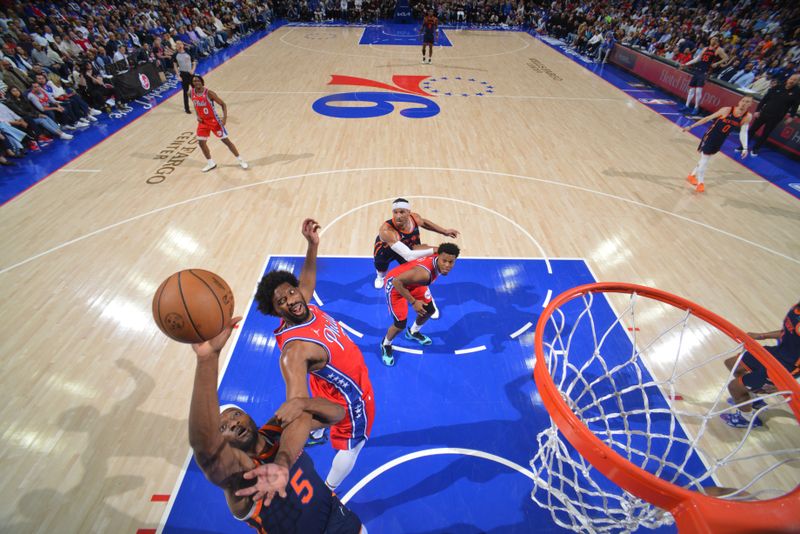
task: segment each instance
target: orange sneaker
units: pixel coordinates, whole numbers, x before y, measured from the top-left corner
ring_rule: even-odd
[[[697,179],[696,178],[693,174],[689,174],[687,177],[687,181],[691,184],[693,185],[697,185],[698,183]]]
[[[701,193],[703,193],[705,190],[704,183],[698,183],[696,187],[696,192]]]

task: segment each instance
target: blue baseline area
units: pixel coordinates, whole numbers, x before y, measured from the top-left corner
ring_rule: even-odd
[[[380,25],[373,25],[365,27],[361,38],[359,42],[360,45],[384,45],[407,46],[421,46],[422,42],[422,37],[420,33],[420,26],[417,24],[412,25],[406,24],[394,24],[388,23]],[[452,45],[443,29],[439,27],[438,36],[435,46],[443,46],[450,47]]]
[[[532,29],[528,33],[550,47],[592,72],[662,116],[681,127],[687,126],[696,120],[680,113],[680,108],[684,103],[678,97],[671,95],[626,71],[611,64],[600,64],[568,48],[562,41],[540,35]],[[748,157],[742,160],[736,149],[739,145],[738,134],[729,136],[722,148],[721,152],[756,174],[792,195],[800,200],[800,161],[777,150],[766,144],[757,157]],[[691,133],[700,139],[711,126],[711,123],[692,129]],[[683,174],[676,176],[676,180],[682,180],[692,170],[688,167]],[[709,173],[713,176],[713,166]]]
[[[431,289],[442,317],[423,326],[434,344],[423,348],[398,336],[395,346],[424,350],[422,355],[398,353],[395,368],[382,366],[377,348],[391,320],[382,293],[372,287],[374,273],[371,258],[321,257],[319,261],[316,292],[326,312],[363,336],[350,335],[364,354],[375,392],[376,416],[371,436],[351,473],[337,492],[341,497],[372,471],[404,455],[439,448],[466,448],[501,457],[528,470],[538,434],[550,422],[532,379],[533,327],[515,338],[510,337],[529,322],[535,324],[550,290],[552,297],[576,285],[595,281],[583,260],[552,260],[552,275],[542,259],[460,259],[449,276],[438,279]],[[533,482],[521,473],[483,457],[450,454],[423,457],[405,462],[383,473],[356,493],[348,503],[373,533],[503,533],[562,532],[552,521],[549,511],[539,508],[530,498]],[[274,333],[278,319],[260,314],[251,304],[219,389],[221,402],[235,402],[249,411],[259,425],[271,416],[285,398]],[[172,534],[194,532],[250,532],[250,528],[231,517],[221,491],[209,483],[192,461],[178,489],[164,532]],[[322,477],[327,474],[334,452],[328,444],[307,449]],[[299,273],[302,257],[275,257],[270,258],[265,270],[284,269]],[[615,353],[630,355],[630,340],[619,326],[606,341],[622,348]],[[596,316],[610,324],[616,317],[604,301]],[[651,406],[662,407],[667,403],[659,393],[647,396]],[[690,473],[703,470],[699,458],[693,457],[686,468]],[[485,346],[485,350],[456,356],[456,350]],[[591,353],[590,337],[585,337],[583,350]],[[667,526],[659,532],[675,532]]]
[[[0,167],[0,205],[6,203],[91,149],[112,135],[119,132],[176,93],[181,91],[180,81],[176,78],[168,78],[167,82],[149,94],[130,103],[132,111],[125,113],[112,113],[114,119],[105,114],[97,117],[99,121],[88,128],[73,132],[74,138],[68,141],[57,140],[37,152],[33,152],[20,159],[11,159],[17,166],[9,167]],[[284,25],[285,21],[279,21],[262,30],[250,34],[227,48],[199,61],[196,71],[203,76],[251,46],[278,28]],[[185,123],[194,128],[195,119],[187,114]],[[74,173],[73,177],[79,180],[80,173]]]

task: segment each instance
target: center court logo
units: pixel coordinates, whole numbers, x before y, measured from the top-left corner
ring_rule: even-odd
[[[319,114],[334,118],[371,118],[384,116],[393,113],[396,105],[403,108],[399,112],[403,117],[417,119],[433,117],[440,112],[440,106],[430,98],[434,96],[420,88],[420,84],[430,76],[394,75],[392,79],[393,85],[363,78],[343,75],[332,75],[329,85],[353,86],[382,90],[380,91],[358,91],[338,93],[323,97],[313,102],[312,109]]]

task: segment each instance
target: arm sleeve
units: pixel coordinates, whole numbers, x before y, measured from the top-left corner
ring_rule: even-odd
[[[408,261],[427,256],[433,254],[433,249],[431,248],[426,249],[412,250],[406,245],[400,241],[398,241],[389,247],[395,252]]]
[[[739,138],[742,148],[743,146],[746,151],[748,147],[748,128],[743,125],[741,126],[739,133]]]

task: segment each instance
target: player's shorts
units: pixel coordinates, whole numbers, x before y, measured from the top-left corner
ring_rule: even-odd
[[[362,524],[357,515],[340,502],[338,498],[334,494],[329,519],[325,530],[325,534],[359,534]]]
[[[705,86],[706,80],[706,73],[702,72],[695,72],[692,77],[688,85],[689,87],[696,88],[701,88]]]
[[[352,407],[345,406],[346,413],[344,418],[338,423],[330,427],[330,441],[333,448],[339,450],[350,450],[369,437],[374,419],[375,408],[374,395],[370,392],[363,397],[356,401]]]
[[[228,137],[228,133],[224,126],[223,126],[215,119],[206,119],[198,123],[196,135],[198,140],[207,140],[212,132],[217,138],[224,139]]]
[[[408,301],[399,294],[393,287],[393,278],[389,278],[385,282],[384,290],[388,307],[391,314],[395,322],[407,320],[409,305]],[[420,300],[428,305],[432,300],[431,294],[428,286],[418,286],[409,291],[415,300]]]
[[[382,242],[375,244],[374,253],[374,265],[376,270],[380,272],[385,272],[388,270],[390,263],[394,261],[400,264],[407,263],[405,259],[390,248],[386,246],[382,246]]]
[[[423,37],[423,44],[433,44],[435,40],[435,37],[433,33],[425,33]]]
[[[770,381],[768,376],[766,367],[757,359],[748,352],[744,352],[740,365],[744,366],[748,372],[739,378],[741,383],[750,390],[759,390]],[[789,358],[783,357],[773,346],[763,347],[788,371],[795,377],[800,376],[800,358],[793,361]]]
[[[724,138],[720,141],[702,139],[698,147],[698,151],[706,155],[714,155],[720,151],[724,142]]]

